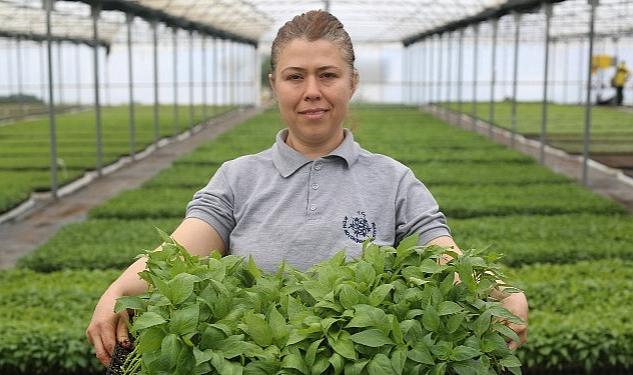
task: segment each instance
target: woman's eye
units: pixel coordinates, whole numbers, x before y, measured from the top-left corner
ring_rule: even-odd
[[[297,80],[301,79],[301,76],[297,74],[293,74],[288,76],[287,75],[287,80]]]
[[[337,76],[337,74],[332,72],[327,72],[322,74],[322,77],[327,79],[336,78]]]

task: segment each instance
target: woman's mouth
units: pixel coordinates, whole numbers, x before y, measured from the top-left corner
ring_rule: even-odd
[[[315,109],[310,109],[299,111],[298,113],[308,120],[319,120],[323,118],[325,114],[325,113],[329,111],[328,109],[320,108],[313,108]]]

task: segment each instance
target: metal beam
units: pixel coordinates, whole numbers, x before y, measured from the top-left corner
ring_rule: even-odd
[[[257,46],[258,41],[215,28],[206,24],[194,21],[181,17],[171,15],[161,10],[145,6],[137,2],[133,2],[128,0],[99,0],[102,10],[117,10],[146,20],[149,22],[159,22],[164,24],[168,27],[174,27],[187,30],[194,31],[211,36]],[[87,4],[93,4],[96,0],[65,0],[70,1],[81,2]]]
[[[38,42],[45,42],[49,39],[46,34],[42,35],[30,32],[26,33],[7,31],[8,30],[0,30],[0,37],[13,38],[20,38],[23,40]],[[53,42],[65,42],[77,44],[82,44],[87,45],[92,47],[94,44],[94,40],[91,38],[82,39],[84,38],[66,37],[50,35],[50,39]],[[98,45],[107,49],[111,47],[110,43],[106,41],[102,40],[98,41]]]
[[[433,35],[446,33],[489,21],[494,19],[498,19],[504,16],[515,12],[526,13],[532,13],[538,10],[544,4],[555,4],[566,0],[509,0],[496,8],[487,9],[473,16],[464,18],[432,29],[412,36],[407,38],[403,39],[402,43],[406,46],[415,43],[415,42],[429,37]]]

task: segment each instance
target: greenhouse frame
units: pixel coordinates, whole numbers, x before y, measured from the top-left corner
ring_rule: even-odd
[[[455,240],[467,254],[476,255],[470,267],[497,262],[511,285],[526,292],[530,307],[529,336],[525,345],[510,353],[492,347],[500,336],[511,342],[512,334],[499,327],[509,317],[496,310],[483,324],[477,313],[485,303],[455,306],[439,291],[407,295],[413,309],[400,315],[394,306],[400,297],[392,284],[378,302],[375,292],[340,296],[341,285],[360,285],[361,276],[328,280],[334,285],[332,301],[318,302],[322,312],[330,309],[318,324],[306,318],[301,335],[323,330],[323,340],[299,341],[282,350],[254,339],[245,322],[233,326],[221,320],[210,331],[246,351],[227,355],[196,351],[203,334],[188,333],[174,339],[183,354],[195,359],[197,374],[629,374],[633,368],[633,0],[0,0],[0,374],[95,374],[104,372],[84,334],[98,296],[139,255],[157,246],[156,228],[169,234],[181,223],[186,204],[228,160],[257,153],[272,145],[279,130],[285,127],[269,82],[271,46],[278,30],[296,15],[323,8],[339,18],[354,43],[355,66],[360,78],[343,125],[371,152],[388,155],[409,169],[433,193]],[[435,287],[432,275],[445,271],[435,260],[408,269],[403,284]],[[248,312],[250,321],[265,322],[263,330],[280,340],[271,321],[280,313],[291,323],[288,298],[274,306],[273,310]],[[116,187],[112,196],[97,197],[98,188],[146,166],[153,171]],[[349,317],[364,309],[385,308],[361,323]],[[355,305],[333,313],[344,298],[354,295]],[[275,365],[249,365],[274,352]],[[449,327],[464,327],[477,333],[467,339]],[[380,344],[363,339],[360,328],[368,328]],[[244,260],[244,271],[255,281],[260,275]],[[80,194],[93,194],[91,203],[79,209]],[[249,296],[274,295],[264,284]],[[157,325],[166,332],[172,328],[166,317]],[[149,360],[135,373],[151,373]],[[408,340],[427,338],[405,350]],[[164,356],[166,342],[153,349]],[[175,367],[164,373],[192,373]],[[354,220],[362,220],[367,213],[360,210]],[[315,183],[306,192],[324,188]],[[393,254],[403,250],[394,243]],[[435,289],[449,288],[447,281]]]

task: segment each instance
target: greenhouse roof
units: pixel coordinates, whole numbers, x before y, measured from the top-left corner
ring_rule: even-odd
[[[0,0],[0,18],[2,22],[0,26],[0,36],[21,38],[32,40],[46,40],[46,14],[41,1],[9,0]],[[53,40],[62,40],[79,43],[93,44],[92,31],[92,21],[89,13],[79,12],[74,8],[66,9],[62,6],[57,6],[51,17]],[[103,45],[109,45],[112,37],[119,29],[120,23],[105,21],[100,23],[100,32],[102,36],[98,43]]]
[[[274,38],[276,30],[293,16],[312,9],[328,9],[341,20],[356,43],[402,42],[406,45],[439,33],[443,33],[504,16],[500,25],[499,38],[511,38],[514,25],[512,13],[518,12],[527,13],[522,20],[522,27],[533,28],[535,33],[522,33],[522,38],[539,39],[544,29],[544,17],[540,7],[541,1],[527,0],[333,0],[326,1],[264,0],[102,0],[98,3],[104,11],[100,16],[99,32],[102,44],[110,44],[123,32],[125,21],[124,12],[146,20],[154,20],[167,27],[190,30],[254,45],[260,42],[268,43]],[[0,16],[4,21],[0,27],[0,36],[29,36],[33,39],[41,38],[45,33],[45,15],[41,0],[0,0]],[[89,5],[96,0],[56,1],[53,17],[53,33],[56,38],[82,42],[91,41],[92,29]],[[554,38],[586,37],[588,31],[589,7],[587,0],[545,0],[555,4],[551,32]],[[633,35],[633,0],[600,0],[596,16],[596,33],[601,36]],[[483,30],[482,37],[490,36],[489,30]]]

